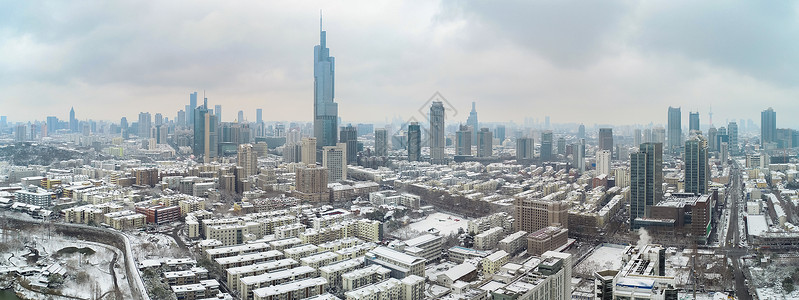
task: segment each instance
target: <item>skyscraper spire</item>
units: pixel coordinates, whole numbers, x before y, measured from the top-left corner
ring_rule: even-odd
[[[322,11],[320,8],[320,33],[323,29],[322,22]]]

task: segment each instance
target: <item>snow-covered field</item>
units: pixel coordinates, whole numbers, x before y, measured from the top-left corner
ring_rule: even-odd
[[[424,220],[413,223],[408,226],[410,229],[422,232],[424,232],[432,228],[439,230],[441,235],[447,235],[457,233],[459,229],[463,228],[465,232],[468,227],[468,221],[464,218],[444,213],[438,212],[427,216]]]
[[[171,237],[160,233],[145,233],[137,231],[124,233],[129,238],[133,252],[134,257],[137,262],[147,259],[166,257],[183,257],[188,254],[182,251]]]

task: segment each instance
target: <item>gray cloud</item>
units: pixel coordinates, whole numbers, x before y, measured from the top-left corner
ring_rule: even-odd
[[[616,1],[607,2],[541,1],[460,2],[447,0],[400,2],[366,1],[346,4],[322,2],[142,2],[136,1],[92,2],[3,2],[0,19],[0,111],[21,119],[43,119],[48,114],[65,118],[69,107],[75,104],[78,117],[115,120],[124,115],[130,119],[143,110],[171,117],[188,102],[188,92],[207,90],[211,104],[223,103],[224,119],[231,120],[239,109],[252,119],[256,108],[265,108],[265,118],[276,120],[311,120],[313,46],[318,43],[318,9],[324,8],[328,45],[337,62],[336,95],[344,121],[379,121],[397,114],[409,119],[434,91],[439,91],[463,113],[468,111],[470,102],[476,100],[482,121],[505,121],[549,115],[557,122],[613,123],[618,124],[664,122],[666,107],[673,105],[704,112],[712,103],[717,120],[740,117],[757,119],[759,110],[771,105],[780,112],[795,109],[796,77],[789,69],[796,64],[796,9],[772,3],[660,2]]]

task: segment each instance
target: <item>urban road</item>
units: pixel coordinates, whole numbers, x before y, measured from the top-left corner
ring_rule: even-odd
[[[742,194],[741,179],[741,170],[735,161],[731,169],[731,182],[728,191],[729,196],[728,200],[730,213],[729,224],[729,230],[726,239],[723,244],[723,250],[727,253],[727,257],[731,260],[731,270],[733,274],[735,282],[735,293],[738,299],[745,300],[750,300],[751,298],[745,279],[742,266],[740,264],[740,258],[748,254],[748,247],[741,247],[741,240],[739,224],[740,212],[745,206]]]

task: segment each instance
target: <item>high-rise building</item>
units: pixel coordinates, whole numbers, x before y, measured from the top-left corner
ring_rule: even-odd
[[[707,142],[700,136],[687,141],[686,140],[684,154],[685,168],[684,181],[686,193],[693,193],[701,195],[708,192],[708,179],[709,170],[708,161]]]
[[[162,114],[160,113],[156,113],[154,117],[154,125],[156,126],[160,125],[164,123],[164,119]]]
[[[121,135],[123,139],[128,139],[129,137],[129,126],[126,117],[122,117],[120,121],[120,123]]]
[[[329,50],[326,45],[326,31],[322,30],[322,21],[320,15],[320,44],[314,47],[314,132],[317,142],[317,147],[320,149],[325,146],[335,146],[337,141],[338,127],[338,104],[334,102],[335,59],[329,55]]]
[[[699,112],[689,112],[689,132],[701,131],[700,130],[700,121]]]
[[[408,126],[408,149],[407,149],[409,161],[420,161],[421,157],[421,130],[420,125],[416,122],[411,122]]]
[[[553,133],[547,130],[541,133],[541,141],[540,154],[540,158],[542,162],[551,161],[552,159],[552,146]]]
[[[717,149],[716,143],[717,129],[711,125],[711,126],[708,130],[708,147],[709,151],[716,151]]]
[[[347,165],[346,158],[349,151],[346,143],[337,143],[337,146],[324,146],[322,152],[322,166],[328,169],[328,182],[337,182],[346,179],[347,171]]]
[[[504,125],[497,125],[497,126],[494,131],[494,137],[498,139],[499,143],[499,145],[502,145],[506,137],[506,129]]]
[[[302,139],[302,147],[301,152],[302,150],[301,159],[302,163],[306,165],[315,165],[317,160],[316,156],[317,154],[316,150],[317,148],[317,141],[315,137],[306,137]]]
[[[384,128],[375,129],[375,156],[388,156],[387,151],[388,147],[387,134],[387,130]]]
[[[565,138],[561,137],[557,140],[557,153],[560,155],[566,155],[566,142]]]
[[[733,155],[740,155],[740,147],[738,141],[738,126],[736,122],[729,122],[727,128],[728,142],[730,154]]]
[[[317,167],[315,164],[297,168],[295,172],[295,184],[297,197],[305,201],[316,202],[327,202],[330,198],[327,186],[328,184],[328,169],[321,167]],[[317,149],[313,149],[315,155]]]
[[[258,172],[258,167],[257,154],[252,144],[242,144],[238,146],[237,156],[237,160],[236,164],[243,169],[244,174],[247,176],[256,175]]]
[[[346,164],[357,164],[357,128],[349,124],[346,126],[341,128],[340,138],[339,142],[346,144]],[[331,178],[333,177],[332,175],[333,171],[330,167],[329,169],[331,173]]]
[[[651,142],[665,144],[666,138],[666,129],[661,126],[657,126],[659,127],[655,127],[652,131],[652,135],[653,139]]]
[[[577,138],[580,139],[584,139],[585,137],[585,126],[582,124],[580,124],[578,128]]]
[[[70,131],[74,133],[79,131],[79,128],[78,121],[75,116],[75,114],[74,107],[72,107],[69,113],[69,119]]]
[[[636,146],[641,144],[642,142],[642,133],[641,129],[634,129],[633,132],[633,144]]]
[[[611,175],[611,152],[607,150],[598,150],[596,153],[596,168],[597,174]]]
[[[456,133],[456,155],[472,155],[471,149],[472,143],[472,131],[469,125],[460,125],[459,129]]]
[[[220,122],[222,122],[221,116],[222,118],[222,106],[220,105],[215,105],[213,113],[216,117],[218,122],[222,123]],[[207,97],[206,100],[207,102]]]
[[[614,149],[613,140],[613,135],[612,128],[600,128],[599,130],[598,141],[598,148],[601,150],[607,150],[611,152],[612,153]]]
[[[445,148],[446,144],[445,129],[445,109],[441,101],[433,101],[433,102],[430,108],[430,148],[431,164],[446,164]]]
[[[150,113],[146,112],[140,112],[138,120],[138,138],[151,138],[152,123],[152,119]]]
[[[239,110],[237,116],[237,121],[238,123],[242,123],[246,120],[244,118],[244,114],[243,110]]]
[[[637,219],[642,218],[646,218],[650,216],[650,208],[662,200],[663,167],[662,156],[662,143],[644,143],[640,145],[639,152],[630,154],[630,222],[631,228],[636,229],[641,227],[640,223]]]
[[[54,116],[48,116],[46,120],[47,120],[46,125],[48,136],[51,136],[55,135],[55,134],[58,129],[58,118]]]
[[[577,169],[579,173],[585,172],[585,139],[580,139],[579,143],[574,144],[572,149],[573,153],[572,152],[573,158],[573,167]]]
[[[190,99],[189,104],[186,108],[186,111],[188,115],[186,122],[186,125],[193,126],[193,125],[195,121],[194,116],[195,118],[195,111],[198,105],[197,104],[197,92],[194,92],[190,94]]]
[[[764,149],[767,143],[776,143],[776,113],[770,106],[769,108],[761,112],[761,145]]]
[[[476,110],[476,106],[475,102],[472,102],[472,108],[469,115],[467,119],[467,126],[471,127],[472,135],[472,141],[477,142],[478,140],[478,136],[479,126],[477,114]]]
[[[487,128],[481,128],[478,137],[478,157],[489,157],[493,155],[493,144],[492,146],[493,139],[492,132]]]
[[[261,108],[257,108],[259,109],[256,109],[256,123],[260,124],[263,123],[263,110]]]
[[[217,116],[210,113],[210,112],[207,108],[207,99],[206,99],[203,106],[198,107],[195,111],[194,136],[194,155],[197,157],[203,156],[205,162],[209,162],[217,157],[218,145],[218,127]]]
[[[681,108],[679,107],[668,107],[668,125],[668,149],[670,153],[679,153],[680,149],[682,145]]]
[[[529,137],[521,137],[516,140],[516,157],[517,161],[520,160],[528,160],[534,158],[534,139]]]

